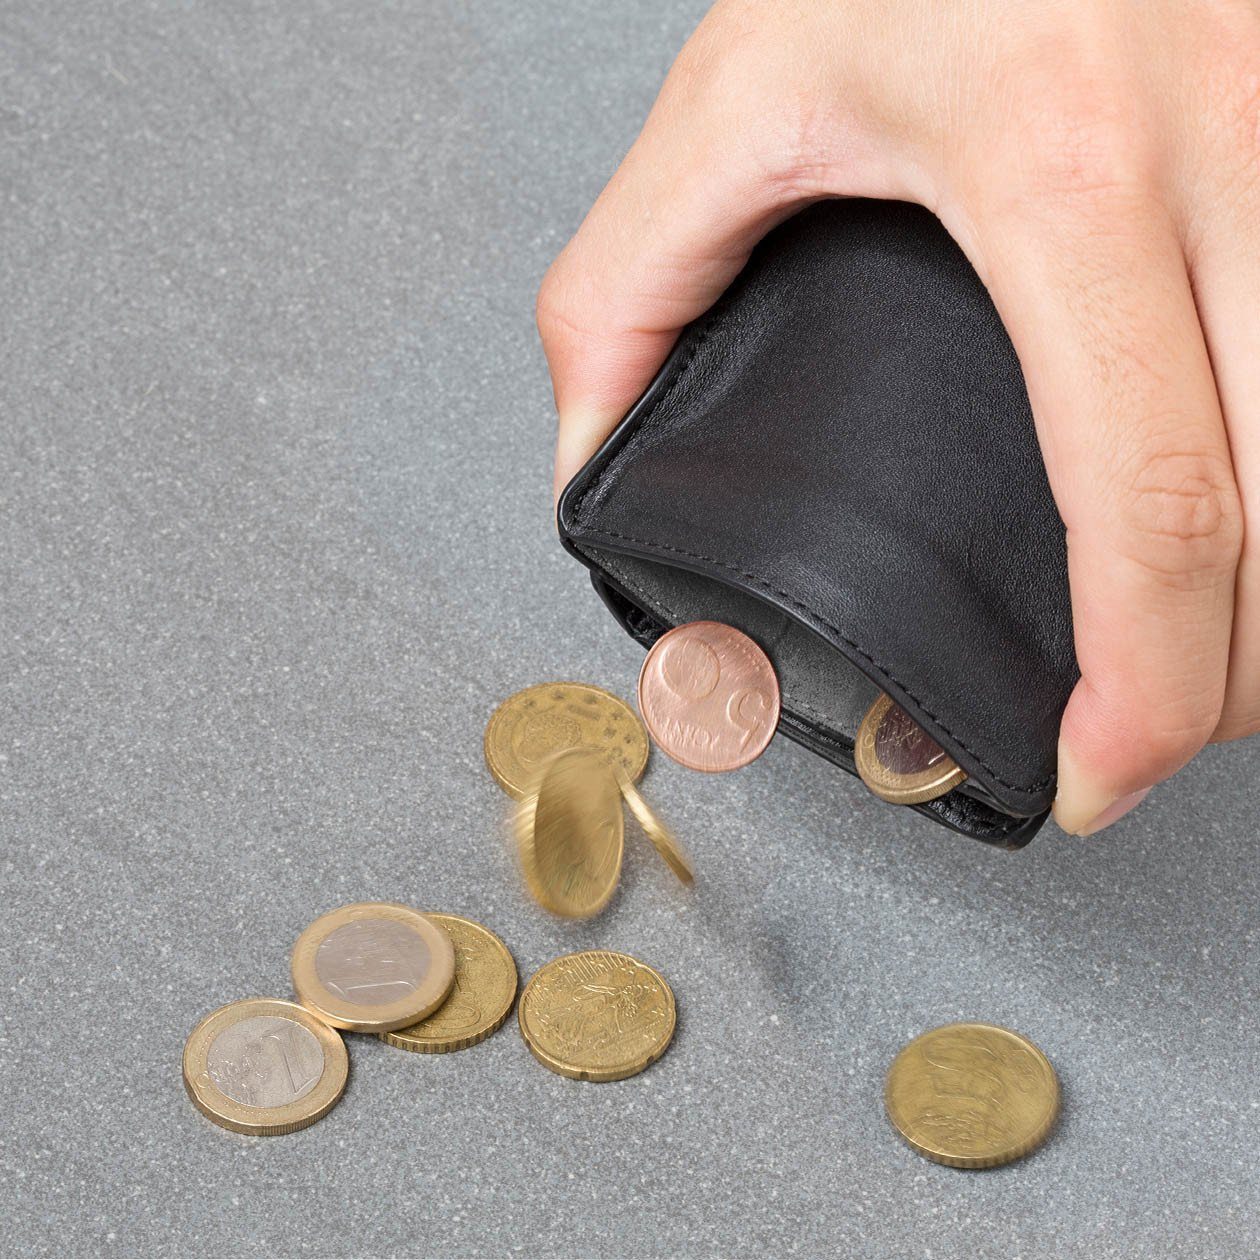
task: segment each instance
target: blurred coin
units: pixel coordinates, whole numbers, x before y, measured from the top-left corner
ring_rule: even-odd
[[[510,1013],[517,989],[518,978],[514,960],[504,943],[489,929],[473,921],[450,914],[428,913],[426,917],[444,929],[451,936],[455,957],[455,981],[449,996],[437,1010],[416,1024],[380,1034],[382,1040],[402,1049],[430,1053],[454,1051],[478,1044],[499,1028]]]
[[[193,1030],[186,1043],[183,1058],[183,1080],[193,1104],[214,1123],[233,1131],[258,1136],[283,1134],[305,1128],[325,1115],[342,1096],[348,1076],[348,1056],[340,1035],[301,1006],[285,1000],[250,999],[223,1006],[205,1017]]]
[[[676,1023],[675,996],[661,974],[627,954],[591,950],[558,958],[540,968],[523,991],[518,1012],[521,1034],[534,1056],[552,1071],[577,1079],[603,1082],[620,1080],[641,1072],[663,1054],[672,1039]]]
[[[872,705],[864,717],[855,742],[854,757],[859,775],[870,790],[881,799],[898,804],[923,803],[944,795],[966,780],[966,774],[932,738],[889,696],[881,695]]]
[[[393,903],[356,903],[322,915],[304,930],[294,947],[291,963],[294,986],[301,1003],[333,1026],[363,1032],[383,1032],[413,1024],[438,1008],[448,995],[454,981],[454,950],[448,934],[414,909]]]
[[[730,626],[712,621],[697,621],[674,628],[656,642],[645,659],[638,683],[639,708],[650,735],[667,755],[688,768],[709,772],[729,771],[751,763],[767,748],[775,732],[781,711],[778,680],[769,658],[752,639]]]
[[[1060,1110],[1060,1090],[1057,1076],[1045,1055],[1029,1040],[1004,1028],[982,1023],[958,1023],[936,1028],[912,1040],[896,1057],[887,1076],[885,1098],[888,1116],[902,1137],[919,1153],[936,1162],[963,1168],[984,1168],[1009,1163],[1032,1152],[1048,1137]]]
[[[521,799],[544,762],[556,753],[577,747],[602,752],[636,782],[642,777],[650,751],[646,734],[636,714],[623,700],[598,687],[573,681],[534,685],[507,698],[491,716],[484,735],[484,753],[488,769],[498,784],[512,797]]]
[[[621,776],[620,785],[625,801],[641,827],[658,853],[681,881],[689,885],[694,882],[694,871],[687,857],[676,839],[650,808],[642,796],[626,777]]]
[[[582,749],[574,749],[554,755],[543,767],[532,789],[519,806],[515,818],[520,863],[528,889],[543,908],[564,917],[585,918],[597,914],[612,897],[619,878],[623,856],[624,820],[618,782],[605,757]]]

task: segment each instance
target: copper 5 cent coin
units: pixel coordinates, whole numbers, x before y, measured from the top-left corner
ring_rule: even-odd
[[[860,725],[854,748],[855,765],[861,778],[874,795],[895,804],[919,804],[942,797],[967,779],[966,774],[927,732],[887,695],[881,695],[871,706]]]
[[[698,621],[677,627],[658,639],[646,657],[638,683],[639,708],[651,736],[669,757],[690,769],[723,773],[749,764],[767,748],[775,732],[780,714],[780,692],[773,665],[759,646],[748,636],[730,626],[713,621]]]

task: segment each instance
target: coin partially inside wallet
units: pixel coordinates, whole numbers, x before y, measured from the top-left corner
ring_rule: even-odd
[[[957,245],[928,210],[903,203],[841,200],[818,203],[770,233],[720,302],[686,330],[656,380],[562,495],[558,522],[563,543],[590,569],[594,587],[623,626],[645,647],[682,623],[712,619],[744,631],[770,656],[781,686],[780,731],[852,773],[858,728],[884,692],[961,767],[958,785],[937,798],[907,805],[951,829],[1006,848],[1021,847],[1039,830],[1053,800],[1058,722],[1076,679],[1064,529],[1049,490],[1018,359],[986,291]]]

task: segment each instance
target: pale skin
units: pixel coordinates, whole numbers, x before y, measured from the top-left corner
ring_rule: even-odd
[[[720,0],[682,50],[638,139],[542,284],[537,313],[559,410],[556,492],[570,479],[649,382],[684,325],[710,307],[769,228],[819,197],[858,196],[916,201],[935,211],[983,279],[1010,333],[1025,374],[1051,486],[1066,527],[1077,653],[1082,676],[1061,721],[1056,818],[1065,831],[1088,835],[1116,821],[1211,741],[1234,740],[1260,731],[1260,0]]]

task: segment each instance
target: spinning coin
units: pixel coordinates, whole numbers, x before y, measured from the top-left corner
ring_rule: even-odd
[[[620,783],[622,793],[628,807],[654,847],[679,880],[689,885],[694,882],[694,871],[686,855],[672,833],[659,819],[627,777],[621,776]]]
[[[910,1042],[896,1057],[887,1076],[885,1099],[890,1121],[911,1147],[934,1162],[965,1168],[984,1168],[1009,1163],[1032,1152],[1048,1137],[1060,1110],[1060,1091],[1057,1076],[1047,1058],[1032,1042],[1004,1028],[980,1023],[955,1023],[929,1031]]]
[[[455,915],[431,913],[425,916],[446,931],[452,940],[455,956],[455,981],[449,996],[437,1010],[416,1024],[381,1034],[381,1039],[401,1049],[429,1053],[454,1051],[476,1045],[497,1030],[507,1018],[516,995],[518,979],[514,959],[502,941],[482,925]]]
[[[342,1096],[348,1076],[348,1057],[341,1035],[299,1005],[283,1000],[252,999],[225,1005],[204,1018],[188,1037],[183,1056],[183,1081],[194,1105],[213,1122],[232,1131],[258,1136],[284,1134],[307,1127],[325,1115]]]
[[[391,903],[357,903],[326,913],[305,929],[294,946],[291,966],[295,989],[302,1004],[333,1026],[363,1032],[383,1032],[413,1024],[436,1010],[446,998],[454,981],[454,950],[449,935],[414,909]]]
[[[583,918],[594,916],[609,902],[617,885],[623,857],[624,827],[620,790],[613,772],[604,757],[579,748],[554,755],[544,766],[532,790],[517,809],[515,824],[521,867],[530,892],[543,908],[564,917]]]
[[[645,659],[638,683],[639,708],[650,734],[667,755],[688,768],[710,772],[730,771],[751,763],[766,749],[775,733],[780,713],[780,692],[773,665],[759,646],[748,636],[725,624],[700,620],[671,629],[656,642]]]
[[[621,1080],[645,1070],[663,1054],[672,1039],[676,1023],[675,999],[669,986],[655,970],[626,954],[603,951],[589,951],[560,957],[541,967],[525,988],[517,1011],[522,1036],[534,1056],[553,1072],[577,1079],[602,1082]]]
[[[871,706],[860,725],[854,749],[855,766],[864,783],[877,797],[895,804],[916,804],[932,800],[944,795],[966,780],[966,774],[932,738],[899,706],[887,695],[881,695]]]
[[[511,696],[497,708],[486,727],[483,746],[487,766],[497,783],[512,797],[522,799],[544,763],[558,752],[579,748],[604,755],[635,782],[642,777],[648,758],[648,741],[640,720],[625,702],[601,688],[581,683],[560,682],[535,685]]]

